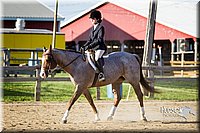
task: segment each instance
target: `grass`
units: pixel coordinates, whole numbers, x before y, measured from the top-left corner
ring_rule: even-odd
[[[181,81],[172,80],[168,81],[160,81],[155,83],[155,88],[156,88],[162,93],[158,94],[155,94],[154,97],[155,100],[168,100],[189,101],[194,101],[198,100],[198,81],[194,80],[186,81]],[[10,82],[11,83],[3,83],[2,87],[3,87],[3,102],[24,101],[34,101],[34,92],[35,82],[17,82],[19,83],[13,82],[14,83]],[[74,88],[71,82],[42,82],[41,97],[41,101],[68,101],[71,97],[73,94]],[[113,99],[107,98],[107,90],[106,86],[102,87],[101,88],[101,99],[104,100],[111,100]],[[126,99],[129,86],[129,84],[125,83],[123,83],[123,95],[122,93],[123,100]],[[136,100],[136,96],[132,88],[130,93],[129,100]],[[91,87],[90,91],[92,95],[93,99],[96,99],[96,89]],[[86,100],[84,96],[80,96],[79,100]],[[148,100],[150,98],[144,98]]]
[[[165,82],[163,81],[155,84],[156,88],[162,92],[159,94],[155,94],[155,99],[162,100],[174,100],[185,101],[183,100],[192,101],[197,101],[198,99],[198,81],[193,79],[194,80],[188,81],[175,81],[177,80],[165,81]]]

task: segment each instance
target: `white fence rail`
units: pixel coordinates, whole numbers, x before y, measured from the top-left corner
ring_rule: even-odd
[[[1,82],[23,82],[32,81],[36,81],[35,88],[35,94],[34,96],[36,101],[40,101],[41,83],[41,82],[46,81],[70,81],[70,78],[68,77],[51,77],[44,79],[40,78],[39,74],[40,70],[40,66],[39,65],[37,66],[11,66],[1,67],[1,71],[2,69],[4,74],[5,73],[8,71],[15,71],[17,74],[17,71],[35,71],[35,77],[1,77]],[[176,71],[174,70],[180,71],[182,70],[187,71],[185,70],[193,71],[197,71],[199,70],[197,66],[184,67],[180,67],[162,66],[153,66],[147,67],[146,66],[142,67],[143,70],[160,71],[158,70],[165,71]],[[159,80],[188,80],[192,78],[173,77],[167,78],[160,77],[158,78],[149,79],[152,80],[156,81]],[[100,95],[98,94],[97,94],[98,96]],[[99,99],[99,97],[96,98]],[[99,93],[98,91],[97,93]]]

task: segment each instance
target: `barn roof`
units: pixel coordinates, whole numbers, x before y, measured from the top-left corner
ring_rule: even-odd
[[[15,1],[11,0],[2,0],[1,2],[2,6],[2,10],[1,19],[6,20],[16,20],[16,18],[23,18],[27,20],[44,21],[53,21],[54,15],[54,11],[49,8],[45,5],[35,0],[19,0]],[[64,17],[60,15],[58,15],[58,21],[64,20]]]
[[[165,25],[169,27],[180,31],[188,34],[195,37],[197,36],[197,18],[196,20],[197,13],[196,4],[199,2],[196,0],[159,0],[158,2],[157,13],[156,22]],[[67,21],[60,26],[64,27],[89,13],[91,9],[95,9],[109,3],[109,2],[126,9],[130,11],[138,14],[147,18],[148,17],[149,5],[149,0],[131,0],[127,1],[121,0],[106,0],[108,1],[103,1],[91,7],[75,16]]]
[[[11,28],[0,28],[0,33],[4,33],[9,34],[7,33],[12,34],[23,34],[21,33],[26,34],[38,34],[36,33],[43,34],[53,34],[53,31],[45,29],[30,29],[18,30]],[[56,34],[65,34],[61,32],[60,32],[56,32]]]

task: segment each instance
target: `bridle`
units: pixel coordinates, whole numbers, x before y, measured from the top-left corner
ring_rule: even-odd
[[[47,56],[45,55],[49,56],[46,58],[49,58],[45,61],[47,61],[48,64],[49,62],[48,68],[45,67],[44,69],[48,71],[49,74],[51,72],[51,68],[52,62],[56,62],[54,63],[58,64],[54,58],[52,53],[44,53],[43,56]],[[85,56],[81,51],[82,54],[79,55],[74,59],[67,64],[63,66],[59,66],[63,69],[70,65],[79,58],[79,57],[83,55],[83,59],[85,62]]]
[[[44,52],[43,57],[47,55],[48,56],[46,60],[47,62],[48,64],[49,62],[48,68],[44,67],[44,69],[48,71],[49,74],[51,72],[51,68],[52,62],[55,62],[57,65],[57,63],[53,57],[52,53],[45,53]]]

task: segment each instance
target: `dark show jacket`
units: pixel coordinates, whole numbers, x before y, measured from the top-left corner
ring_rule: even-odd
[[[89,35],[89,39],[84,46],[86,46],[90,49],[97,50],[105,50],[105,51],[107,50],[104,40],[104,35],[105,33],[104,26],[100,24],[99,23],[94,31],[94,27],[93,26]]]

